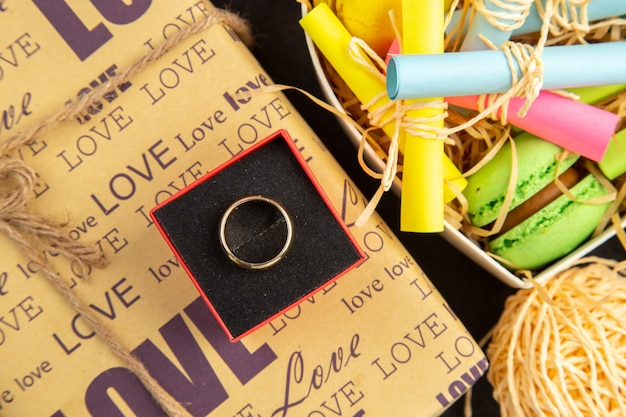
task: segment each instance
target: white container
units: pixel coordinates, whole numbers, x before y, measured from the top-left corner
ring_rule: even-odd
[[[509,286],[515,288],[529,288],[532,284],[520,278],[491,257],[487,253],[458,230],[452,227],[446,222],[442,235],[446,240],[488,272]],[[574,262],[598,247],[615,235],[615,230],[611,227],[596,237],[585,242],[574,251],[534,275],[535,280],[540,283],[545,282],[559,272],[569,268]],[[307,47],[310,54],[315,72],[327,102],[341,112],[346,113],[335,94],[326,76],[319,58],[318,52],[309,36],[305,33]],[[383,172],[385,164],[366,142],[364,149],[365,159],[368,165],[379,172]],[[337,119],[354,145],[358,147],[362,136],[355,127],[345,120],[339,117]],[[393,192],[400,196],[401,181],[397,178],[392,187]],[[303,4],[302,9],[303,16],[308,12],[307,7]],[[626,215],[621,222],[622,228],[626,227]]]

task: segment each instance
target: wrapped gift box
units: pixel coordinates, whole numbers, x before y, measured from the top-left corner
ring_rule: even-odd
[[[155,380],[192,415],[306,415],[334,410],[349,415],[415,415],[438,415],[482,375],[487,367],[485,355],[405,248],[376,213],[363,227],[348,228],[365,255],[365,262],[233,344],[149,216],[150,210],[279,129],[287,130],[343,223],[351,226],[364,208],[363,197],[283,94],[261,90],[272,82],[231,27],[219,23],[179,41],[153,63],[134,65],[169,38],[212,17],[213,6],[202,1],[167,1],[159,2],[84,2],[70,5],[63,2],[10,2],[0,16],[3,41],[0,80],[6,122],[0,131],[3,147],[18,133],[48,120],[68,103],[77,103],[100,85],[111,87],[104,96],[3,157],[21,161],[34,170],[36,181],[25,211],[64,223],[69,240],[95,244],[109,260],[106,268],[92,268],[90,277],[55,249],[41,253],[90,313],[107,328],[115,339],[144,363]],[[151,416],[163,414],[139,380],[45,277],[40,268],[8,234],[0,234],[0,351],[4,360],[0,381],[0,413],[4,416],[142,415]],[[137,71],[123,83],[108,85],[109,80],[133,67]],[[2,187],[16,186],[13,177],[3,176]],[[242,98],[237,92],[254,93]]]

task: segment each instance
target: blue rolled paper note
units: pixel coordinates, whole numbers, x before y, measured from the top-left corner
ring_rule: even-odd
[[[419,98],[464,96],[507,92],[512,86],[512,73],[504,52],[500,50],[483,50],[485,51],[455,52],[438,54],[396,55],[390,59],[387,70],[387,94],[393,100]],[[542,89],[552,89],[619,84],[626,84],[626,41],[617,41],[594,44],[546,47],[541,56],[544,66]],[[518,75],[518,79],[522,75],[517,62],[513,60],[514,67]]]
[[[616,16],[620,16],[626,14],[626,0],[591,0],[587,5],[587,15],[590,22]],[[532,3],[529,13],[521,27],[513,30],[510,36],[513,37],[541,31],[542,20],[538,12],[536,4]],[[491,33],[492,29],[485,29],[487,30],[482,34],[498,47],[505,41],[504,37],[508,36],[508,33],[500,34],[496,32]],[[455,10],[448,26],[448,30],[455,27],[462,15],[462,10]],[[468,31],[468,21],[464,27],[464,32]],[[545,6],[545,0],[542,2]],[[482,24],[477,25],[482,27]]]

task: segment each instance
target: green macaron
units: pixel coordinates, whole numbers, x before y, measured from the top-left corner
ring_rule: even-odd
[[[593,175],[587,174],[569,189],[578,201],[573,201],[567,195],[562,195],[548,204],[539,206],[536,212],[509,230],[491,239],[488,244],[487,250],[511,263],[517,269],[537,269],[566,255],[582,243],[594,230],[608,208],[609,203],[595,204],[585,202],[609,193]],[[514,140],[517,152],[518,172],[514,196],[509,212],[537,194],[554,181],[557,175],[562,173],[575,164],[579,156],[571,156],[558,163],[557,158],[563,149],[533,135],[524,133],[517,136]],[[480,227],[486,226],[495,221],[502,207],[512,170],[512,147],[507,142],[496,156],[477,172],[468,178],[468,187],[463,191],[468,203],[468,214],[473,224]]]

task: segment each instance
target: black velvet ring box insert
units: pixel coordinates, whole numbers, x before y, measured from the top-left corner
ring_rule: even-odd
[[[184,189],[152,210],[151,216],[159,230],[187,272],[202,296],[232,341],[238,340],[319,290],[362,262],[364,254],[334,209],[299,151],[286,131],[282,130],[261,141]],[[290,216],[293,226],[293,237],[291,246],[285,257],[269,268],[257,270],[243,268],[228,258],[220,243],[219,233],[221,219],[229,207],[238,200],[248,196],[263,196],[278,202]],[[243,234],[247,230],[245,216],[239,216]]]

